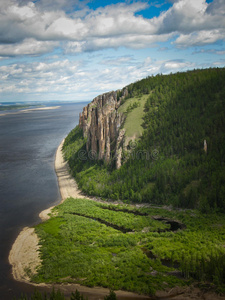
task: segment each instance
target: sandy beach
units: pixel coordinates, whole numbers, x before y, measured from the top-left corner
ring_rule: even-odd
[[[66,199],[70,197],[77,198],[84,198],[84,197],[81,193],[79,190],[76,182],[69,172],[69,168],[67,162],[64,160],[62,152],[62,148],[64,141],[64,139],[60,144],[56,152],[55,161],[55,171],[58,179],[58,183],[60,191],[61,197],[61,203]],[[39,215],[42,221],[46,221],[48,219],[52,209],[55,206],[53,206],[41,212]]]

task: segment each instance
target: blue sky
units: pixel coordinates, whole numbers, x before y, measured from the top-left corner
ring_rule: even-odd
[[[132,1],[58,0],[0,0],[0,102],[19,101],[43,101],[54,100],[77,101],[90,101],[96,96],[105,92],[122,88],[128,84],[145,77],[161,73],[166,74],[189,70],[196,68],[225,67],[225,0],[208,0]]]

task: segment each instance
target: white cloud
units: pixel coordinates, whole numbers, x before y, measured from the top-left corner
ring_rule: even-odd
[[[199,48],[199,46],[212,45],[208,51],[214,55],[224,55],[224,49],[220,50],[218,45],[213,49],[214,43],[225,39],[225,0],[215,0],[208,5],[205,0],[170,0],[173,4],[170,9],[161,13],[158,17],[148,19],[136,13],[148,7],[147,1],[128,1],[114,5],[110,5],[93,10],[89,9],[86,5],[89,0],[38,0],[33,2],[28,0],[0,0],[0,58],[1,62],[0,71],[1,93],[11,93],[48,95],[54,98],[63,97],[80,97],[91,100],[98,93],[120,88],[132,82],[152,74],[176,72],[199,67],[213,66],[213,60],[207,56],[207,65],[201,64],[197,65],[182,59],[173,59],[178,58],[189,57],[189,53],[184,50],[188,47],[195,47],[195,54],[206,52],[209,47]],[[19,59],[15,56],[33,56],[26,64],[23,57]],[[224,61],[216,57],[214,61],[215,65],[221,65]],[[105,50],[106,55],[101,51],[91,55],[83,52],[93,52],[99,50]],[[8,65],[4,66],[3,58],[8,59]],[[176,52],[178,56],[172,52],[174,47],[179,48]],[[41,56],[46,53],[53,53],[46,56]],[[135,50],[125,50],[124,47],[129,48]],[[153,47],[158,47],[159,52]],[[72,53],[78,55],[72,57]],[[113,48],[117,51],[108,50]],[[153,48],[146,50],[138,49]],[[10,65],[10,61],[15,63]]]
[[[179,70],[184,70],[191,69],[195,67],[195,64],[189,62],[178,60],[171,60],[173,61],[168,61],[164,62],[161,66],[161,71],[162,69],[163,73],[173,72],[177,72]]]
[[[205,11],[208,5],[202,0],[180,0],[173,5],[170,9],[162,14],[157,18],[157,22],[159,27],[158,33],[179,32],[184,33],[188,33],[193,30],[201,28],[205,25],[204,23]]]
[[[175,43],[177,47],[197,46],[200,46],[214,43],[219,40],[224,40],[225,38],[225,29],[221,30],[215,29],[217,30],[207,30],[209,31],[203,30],[198,32],[194,32],[186,35],[182,34],[176,39]]]
[[[225,39],[224,29],[225,27],[225,1],[218,0],[214,0],[212,4],[208,4],[203,0],[180,0],[175,3],[169,10],[161,15],[157,20],[159,25],[159,29],[158,33],[175,32],[177,33],[178,37],[174,45],[181,47],[187,47],[195,45],[201,45],[210,44],[215,42],[221,39]]]
[[[25,39],[24,41],[13,44],[0,44],[0,56],[4,56],[9,57],[7,56],[27,55],[38,55],[53,51],[54,48],[59,44],[58,42],[44,41],[38,41],[32,38],[28,38],[30,39]]]
[[[134,61],[132,57],[127,55],[126,56],[122,56],[118,58],[107,58],[107,59],[102,61],[101,64],[105,65],[116,66],[120,66],[121,64],[126,65],[130,65],[135,62]]]
[[[157,42],[167,41],[169,37],[172,38],[174,34],[170,34],[154,35],[145,35],[141,34],[132,34],[134,35],[129,34],[120,36],[102,37],[90,38],[85,41],[77,42],[70,42],[64,45],[64,49],[66,54],[73,53],[88,52],[111,48],[115,48],[125,47],[135,49],[140,49],[148,47],[155,47]]]
[[[136,2],[132,4],[128,4],[122,3],[99,8],[94,11],[89,9],[85,5],[87,2],[67,0],[41,0],[36,2],[9,0],[1,0],[0,7],[0,38],[2,53],[6,53],[9,50],[10,55],[32,54],[40,54],[51,51],[55,46],[52,42],[69,42],[64,44],[66,53],[78,53],[84,51],[93,51],[106,48],[115,48],[123,46],[135,49],[149,47],[153,46],[157,43],[169,40],[176,35],[178,36],[175,45],[185,47],[201,44],[210,44],[220,39],[224,39],[225,17],[225,0],[215,0],[208,5],[204,0],[182,0],[176,1],[170,9],[159,16],[151,19],[145,19],[144,17],[135,15],[136,12],[143,10],[147,8],[147,4],[143,2]],[[77,8],[76,12],[67,13],[67,9]],[[15,50],[10,49],[11,43]],[[191,43],[190,38],[196,40]]]
[[[49,63],[41,63],[17,64],[13,64],[9,66],[0,66],[0,73],[2,92],[8,91],[12,84],[14,88],[14,92],[21,92],[21,88],[22,89],[26,88],[26,91],[32,93],[36,92],[40,92],[40,88],[44,91],[49,91],[58,89],[63,91],[69,85],[73,83],[73,79],[76,75],[76,71],[79,65],[79,62],[70,62],[67,60],[62,60]]]
[[[32,98],[37,93],[45,98],[45,95],[54,95],[54,98],[65,99],[65,95],[70,98],[75,99],[82,94],[82,99],[86,99],[90,100],[98,94],[111,90],[119,89],[130,83],[143,78],[149,75],[160,73],[167,73],[174,72],[178,70],[184,70],[196,66],[184,61],[156,61],[149,57],[142,61],[135,60],[132,56],[120,56],[115,58],[101,60],[101,68],[87,64],[84,70],[82,63],[78,61],[72,62],[66,59],[53,62],[34,62],[27,64],[14,64],[7,66],[0,66],[1,89],[0,93],[10,93],[8,92],[32,94]],[[128,63],[132,60],[132,64]]]

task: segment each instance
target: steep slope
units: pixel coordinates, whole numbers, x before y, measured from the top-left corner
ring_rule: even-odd
[[[80,187],[87,193],[113,199],[161,204],[171,204],[175,206],[190,207],[197,207],[203,211],[218,208],[225,211],[225,100],[225,68],[217,69],[196,70],[187,72],[167,75],[159,75],[147,78],[127,86],[126,98],[121,101],[120,105],[116,104],[119,93],[113,97],[114,103],[108,106],[113,109],[104,114],[103,100],[97,100],[84,111],[80,123],[87,141],[85,147],[85,138],[72,156],[67,154],[72,169]],[[114,139],[116,131],[117,139],[122,129],[125,129],[125,136],[123,145],[120,149],[122,166],[117,171],[109,153],[118,150]],[[101,132],[109,131],[110,126],[107,122],[113,115],[114,125],[121,125],[110,137],[110,151],[107,147],[107,134],[102,142]],[[79,155],[81,149],[98,151],[98,158],[104,158],[108,165],[101,164],[101,160],[85,159]],[[142,119],[142,129],[139,134],[135,134],[137,119],[139,126]],[[117,122],[119,113],[125,115],[126,120],[122,122]],[[129,144],[129,138],[138,137],[134,143]],[[83,135],[77,128],[74,135]],[[74,140],[72,132],[68,140]],[[101,96],[97,99],[104,99],[105,96]],[[70,146],[68,141],[65,149]],[[128,133],[134,123],[133,129]],[[145,103],[143,108],[143,98]],[[87,118],[91,115],[91,120]]]
[[[120,130],[126,116],[122,113],[118,112],[118,109],[120,105],[122,100],[129,94],[126,88],[121,91],[111,92],[100,95],[94,99],[91,103],[84,107],[83,111],[80,115],[79,120],[79,127],[82,129],[84,138],[87,138],[86,147],[87,153],[91,154],[92,157],[104,160],[108,164],[113,155],[116,157],[116,165],[118,169],[121,164],[121,154],[122,142],[124,134],[124,130]]]

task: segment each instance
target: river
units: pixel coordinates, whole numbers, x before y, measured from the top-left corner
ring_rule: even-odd
[[[10,113],[5,115],[0,116],[0,299],[11,300],[15,296],[19,296],[23,293],[29,293],[35,289],[32,286],[14,281],[11,274],[11,268],[8,262],[8,255],[11,248],[12,244],[23,227],[35,225],[40,222],[38,215],[43,210],[60,202],[60,195],[57,182],[57,178],[54,169],[54,159],[56,150],[61,141],[69,132],[73,128],[78,124],[79,118],[79,113],[87,103],[57,103],[58,109],[46,110],[35,110],[27,112]]]

